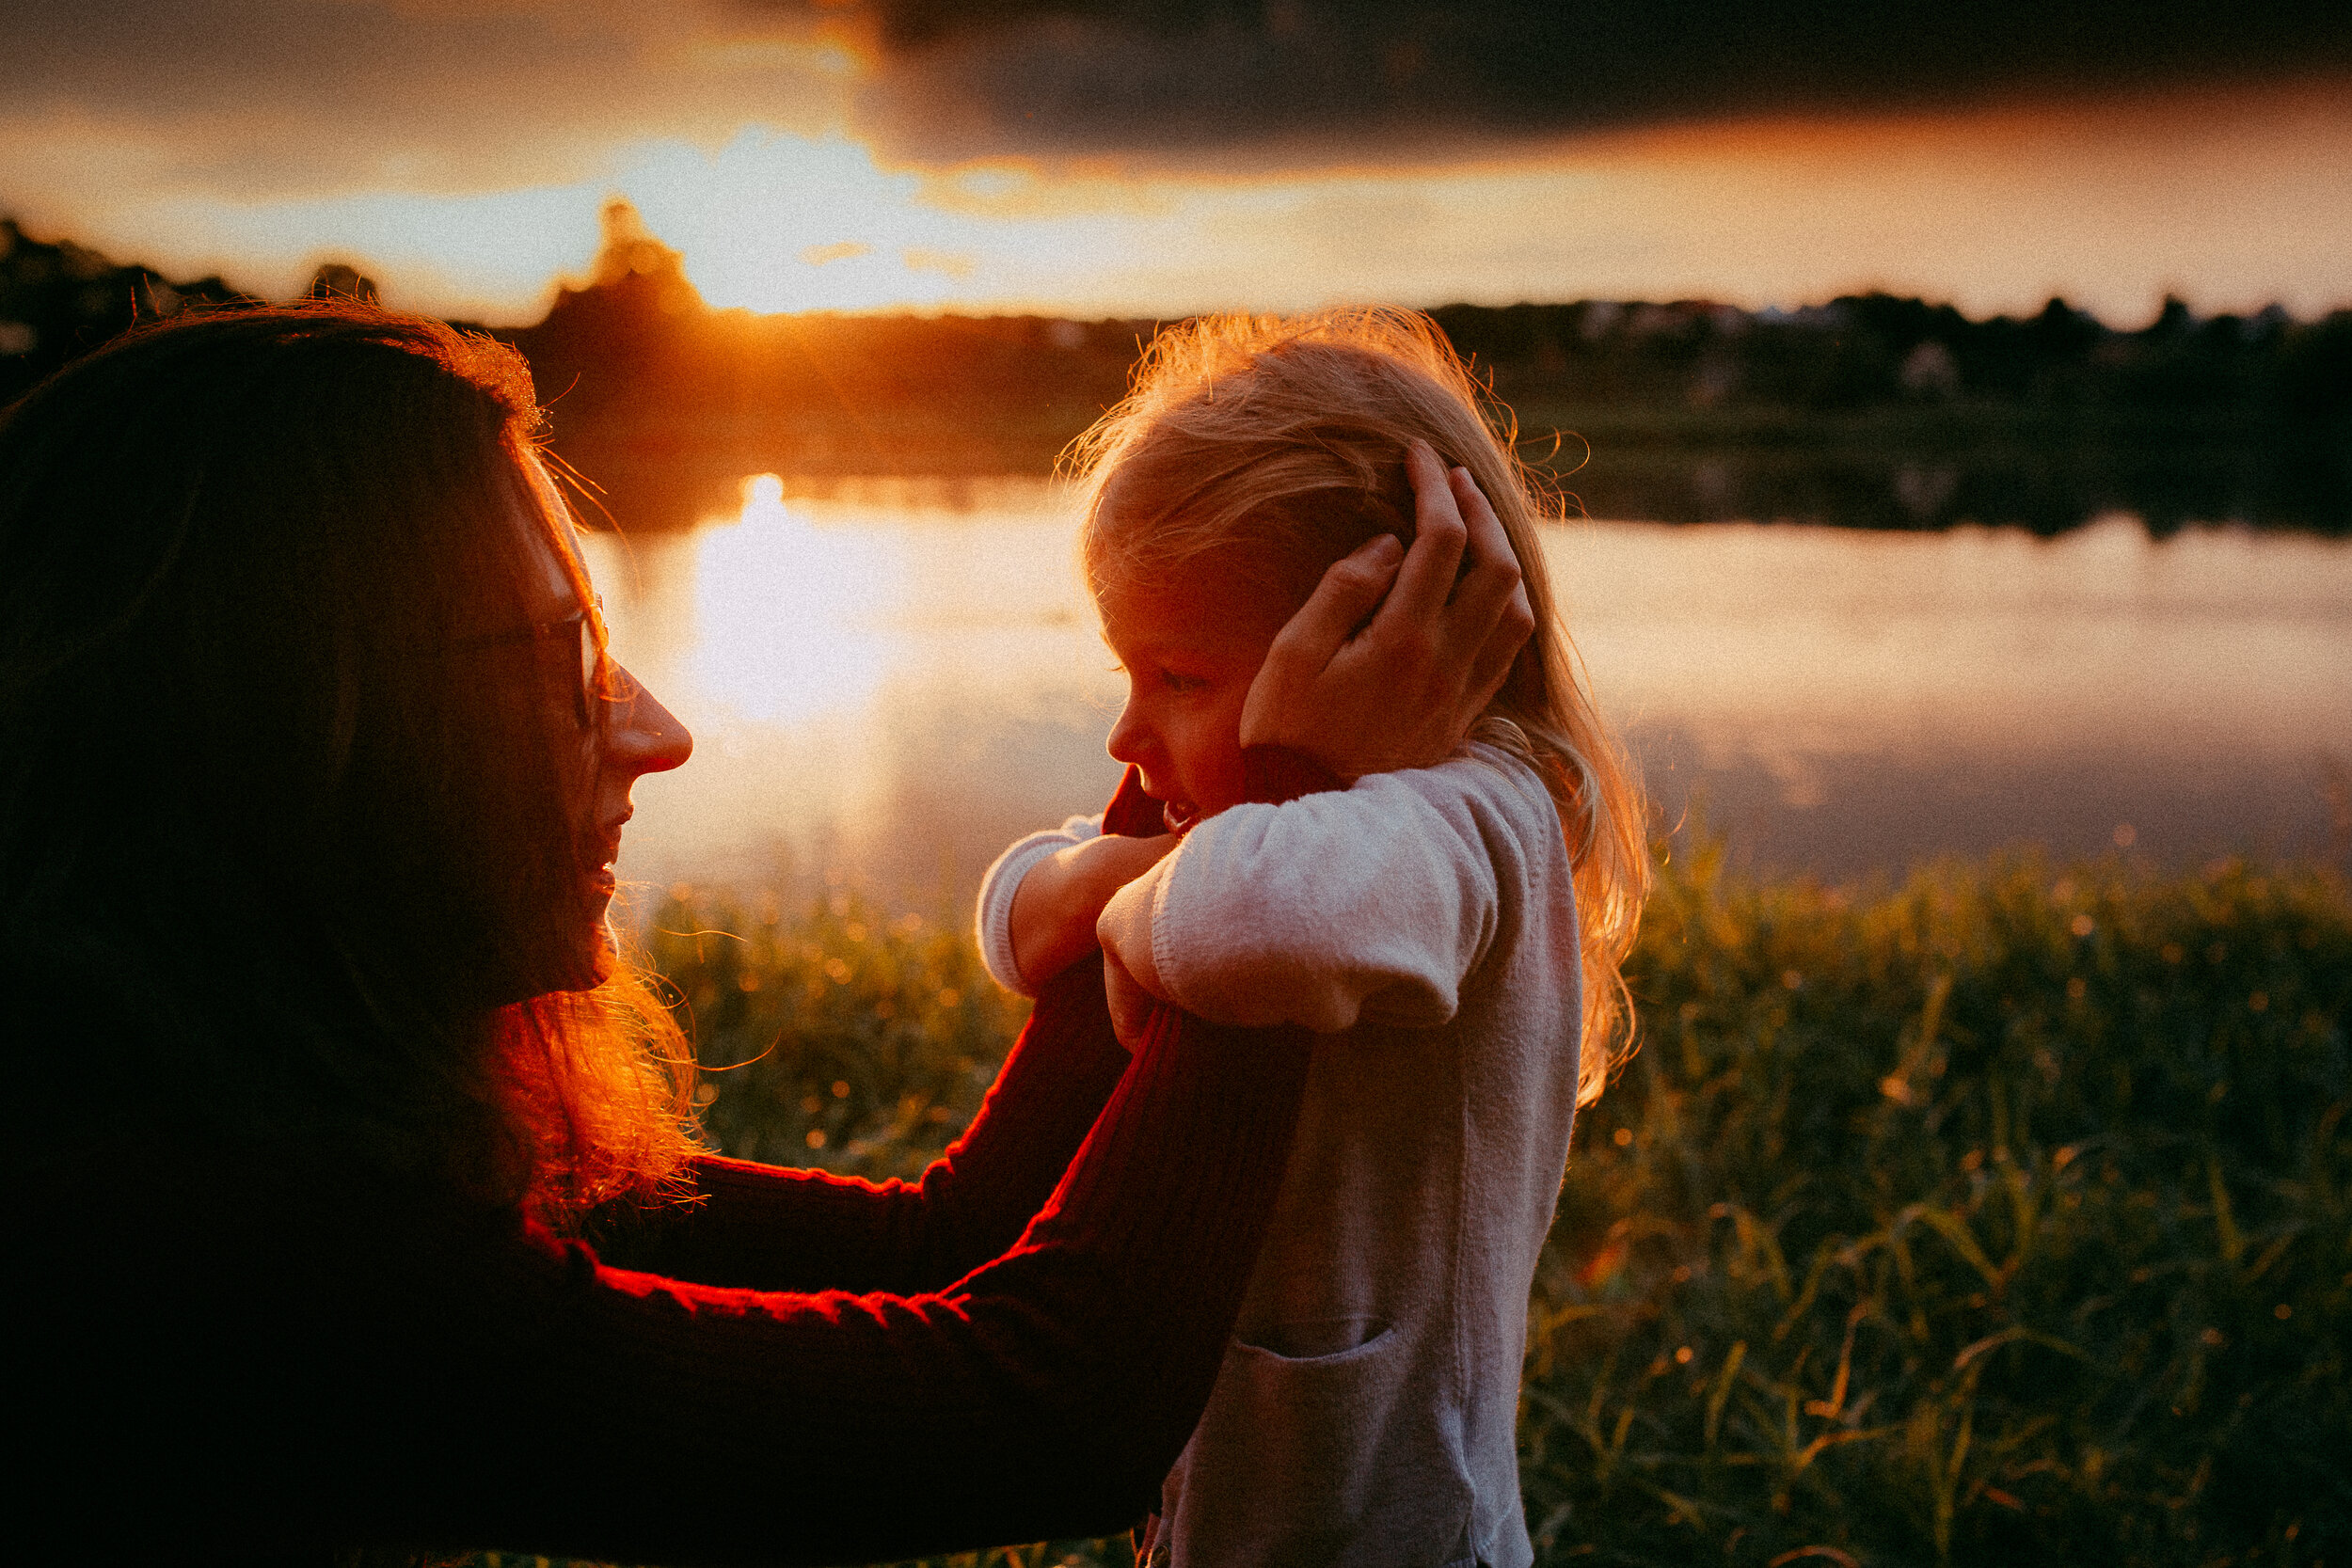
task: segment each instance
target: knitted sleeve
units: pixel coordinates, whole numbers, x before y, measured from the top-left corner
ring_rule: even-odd
[[[1463,980],[1487,951],[1527,867],[1551,855],[1558,817],[1539,777],[1522,761],[1494,748],[1474,747],[1435,768],[1365,776],[1345,791],[1318,793],[1287,803],[1237,805],[1196,826],[1179,847],[1113,897],[1097,927],[1104,942],[1145,990],[1203,1017],[1245,1026],[1293,1022],[1322,1033],[1343,1030],[1363,1017],[1401,1026],[1434,1026],[1453,1017]]]
[[[1073,816],[1058,830],[1028,834],[1007,848],[984,876],[977,902],[976,935],[984,966],[998,985],[1020,995],[1035,996],[1038,992],[1021,977],[1014,957],[1011,928],[1012,903],[1022,879],[1041,861],[1059,850],[1100,835],[1103,831],[1101,816],[1089,817]]]
[[[607,1268],[579,1248],[531,1247],[514,1255],[502,1290],[514,1355],[566,1370],[548,1383],[556,1401],[463,1540],[512,1542],[606,1560],[860,1560],[1120,1529],[1148,1512],[1208,1392],[1281,1177],[1308,1055],[1165,1015],[1144,1044],[1054,1196],[1010,1251],[937,1292],[776,1294],[707,1288]],[[598,1476],[605,1465],[630,1479],[615,1489]]]
[[[812,1170],[787,1169],[709,1156],[692,1167],[693,1191],[684,1205],[649,1214],[620,1212],[591,1227],[601,1257],[621,1266],[703,1283],[769,1291],[850,1290],[910,1293],[940,1289],[1009,1248],[1046,1200],[1129,1063],[1109,1027],[1098,960],[1073,965],[1051,981],[969,1127],[914,1182],[867,1180]]]

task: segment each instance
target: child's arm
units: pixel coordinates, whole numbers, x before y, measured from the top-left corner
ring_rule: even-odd
[[[1362,1018],[1405,1026],[1435,1026],[1454,1016],[1462,980],[1482,958],[1530,885],[1567,886],[1569,872],[1555,809],[1534,770],[1502,752],[1482,748],[1434,768],[1369,776],[1344,791],[1312,795],[1281,806],[1239,805],[1196,826],[1184,844],[1112,896],[1097,927],[1104,950],[1142,990],[1214,1022],[1252,1025],[1295,1022],[1323,1033],[1345,1029]]]
[[[1141,838],[1104,834],[1054,850],[1033,863],[1015,889],[1009,909],[1010,948],[1019,974],[1041,982],[1098,947],[1096,926],[1104,906],[1120,889],[1148,870],[1176,844],[1173,834]]]
[[[1116,890],[1154,863],[1174,841],[1167,836],[1137,838],[1103,833],[1102,817],[1071,817],[1059,831],[1031,834],[1008,848],[984,877],[977,903],[977,933],[984,964],[999,984],[1020,994],[1034,996],[1041,984],[1098,946],[1093,927],[1104,905]]]
[[[1034,997],[1038,987],[1025,980],[1015,956],[1010,914],[1020,884],[1034,866],[1058,850],[1094,838],[1102,832],[1102,816],[1071,816],[1059,830],[1029,834],[1009,846],[984,875],[977,901],[976,938],[985,968],[998,984],[1019,994]]]

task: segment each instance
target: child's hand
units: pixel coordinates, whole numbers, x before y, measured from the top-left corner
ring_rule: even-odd
[[[1115,955],[1105,950],[1104,966],[1106,1000],[1117,1038],[1132,1052],[1136,1048],[1144,1026],[1157,999],[1139,983]]]
[[[1096,925],[1105,904],[1124,885],[1145,872],[1177,844],[1173,834],[1146,838],[1104,834],[1061,849],[1030,868],[1015,890],[1010,914],[1010,929],[1014,960],[1024,981],[1034,987],[1097,947]]]
[[[1248,694],[1241,723],[1242,744],[1279,744],[1313,757],[1343,778],[1434,764],[1450,754],[1502,684],[1534,625],[1520,571],[1499,520],[1465,468],[1446,470],[1427,444],[1415,441],[1406,457],[1417,502],[1415,543],[1400,562],[1397,541],[1385,534],[1331,566],[1308,602],[1278,635]],[[1470,566],[1455,579],[1466,549]]]

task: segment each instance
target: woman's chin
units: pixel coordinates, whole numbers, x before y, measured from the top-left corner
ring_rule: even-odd
[[[533,988],[533,994],[591,991],[612,978],[618,966],[616,939],[603,914],[600,902],[596,914],[583,925],[561,959],[551,964],[541,984]]]
[[[610,980],[617,969],[617,958],[608,932],[604,941],[595,947],[582,967],[582,983],[573,988],[577,990],[593,990]]]
[[[610,980],[617,966],[618,940],[611,923],[611,910],[617,885],[612,868],[599,867],[588,879],[584,927],[579,945],[580,982],[565,989],[587,990]]]
[[[600,917],[596,923],[591,939],[584,944],[579,970],[581,982],[567,989],[590,990],[611,979],[618,967],[617,940],[607,919]]]
[[[544,932],[521,963],[500,966],[505,980],[495,986],[497,1005],[556,993],[590,991],[607,983],[620,968],[617,938],[609,915],[614,889],[610,868],[587,876],[560,925]]]

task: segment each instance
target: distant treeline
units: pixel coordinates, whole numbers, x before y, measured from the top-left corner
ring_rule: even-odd
[[[2300,323],[2275,307],[2251,316],[2199,317],[2175,299],[2144,329],[2118,330],[2056,298],[2031,317],[1971,320],[1948,306],[1869,293],[1784,313],[1696,302],[1440,307],[1432,313],[1518,420],[1524,451],[1595,515],[1684,520],[1793,518],[1877,527],[1931,528],[1975,520],[2058,532],[2107,510],[2137,513],[2158,531],[2207,520],[2352,532],[2352,309]],[[721,501],[743,472],[973,474],[1047,471],[1066,444],[1122,392],[1135,357],[1158,323],[1028,317],[756,315],[705,308],[668,250],[616,206],[592,280],[563,291],[539,324],[498,331],[527,353],[553,414],[556,448],[608,487],[614,515],[632,527],[677,526]],[[68,243],[41,244],[0,219],[0,399],[141,318],[244,298],[216,277],[176,283]],[[312,292],[372,293],[373,285],[349,267],[325,268]]]

